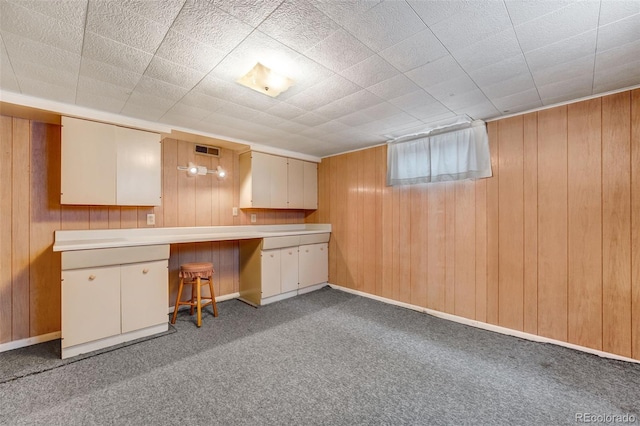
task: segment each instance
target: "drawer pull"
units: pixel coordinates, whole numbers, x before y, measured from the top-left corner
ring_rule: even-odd
[[[87,278],[91,281],[92,281],[96,279],[96,276],[95,275],[91,275]]]
[[[146,274],[150,271],[148,270],[150,269],[146,268],[142,270],[143,274]]]

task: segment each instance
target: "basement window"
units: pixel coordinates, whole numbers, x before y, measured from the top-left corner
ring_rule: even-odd
[[[395,139],[388,144],[387,155],[387,185],[390,186],[484,178],[492,176],[490,155],[485,123],[479,120],[469,122],[457,122],[452,125],[434,128],[419,134],[410,135]]]

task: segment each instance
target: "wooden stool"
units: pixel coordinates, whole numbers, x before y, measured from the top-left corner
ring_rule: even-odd
[[[179,274],[180,278],[180,282],[178,292],[171,323],[175,324],[178,310],[181,305],[190,305],[190,315],[194,314],[194,306],[197,310],[197,326],[201,328],[202,318],[201,312],[203,308],[209,305],[212,305],[214,317],[218,315],[213,286],[213,277],[214,271],[212,263],[204,262],[199,262],[195,263],[186,263],[181,265]],[[191,297],[190,301],[182,302],[181,298],[184,284],[191,284]],[[201,286],[208,283],[211,297],[201,297]],[[206,303],[202,303],[203,300],[208,300]]]

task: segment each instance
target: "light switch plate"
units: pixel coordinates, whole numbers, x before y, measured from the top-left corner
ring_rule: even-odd
[[[232,210],[232,215],[234,216],[238,216],[238,207],[233,207]]]
[[[256,223],[257,219],[257,215],[255,214],[251,214],[250,217],[250,222],[252,223]]]
[[[155,225],[155,214],[147,214],[147,225]]]

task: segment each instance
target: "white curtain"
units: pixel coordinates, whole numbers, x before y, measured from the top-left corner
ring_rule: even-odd
[[[436,182],[490,177],[492,173],[488,139],[484,122],[480,124],[475,124],[468,128],[407,141],[390,143],[387,150],[387,185],[397,185]]]

